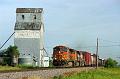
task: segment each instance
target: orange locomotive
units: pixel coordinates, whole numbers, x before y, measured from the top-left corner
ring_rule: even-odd
[[[80,55],[77,53],[80,52],[73,49],[63,46],[57,46],[53,48],[53,65],[56,66],[79,66],[80,64]]]
[[[58,66],[62,66],[68,62],[69,58],[69,51],[67,50],[70,50],[66,47],[62,46],[57,46],[53,48],[53,65]]]

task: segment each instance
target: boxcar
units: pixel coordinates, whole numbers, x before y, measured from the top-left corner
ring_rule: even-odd
[[[96,66],[96,54],[92,54],[94,55],[91,55],[91,66],[94,66],[92,67]]]
[[[83,53],[83,57],[85,61],[85,66],[91,66],[91,53],[84,51],[80,51]]]
[[[98,65],[101,66],[102,66],[102,59],[98,59]]]

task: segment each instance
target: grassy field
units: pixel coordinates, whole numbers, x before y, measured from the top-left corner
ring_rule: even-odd
[[[78,73],[69,73],[62,75],[64,76],[60,76],[56,77],[56,76],[52,79],[120,79],[120,68],[110,68],[106,69],[108,68],[102,68],[104,69],[100,69],[89,71],[85,71]]]

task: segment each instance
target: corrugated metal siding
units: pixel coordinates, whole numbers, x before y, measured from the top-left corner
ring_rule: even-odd
[[[21,55],[19,56],[22,56],[22,54],[29,54],[34,56],[39,57],[40,49],[40,39],[38,38],[15,38],[14,40],[14,44],[17,46],[19,51]]]

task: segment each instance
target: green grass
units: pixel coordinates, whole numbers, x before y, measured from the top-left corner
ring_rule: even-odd
[[[21,70],[21,68],[17,67],[5,66],[0,66],[0,71],[4,71],[11,70]]]
[[[0,71],[10,71],[19,70],[17,71],[21,70],[25,70],[26,68],[26,70],[31,69],[35,69],[39,67],[35,67],[27,65],[19,65],[14,67],[10,66],[0,66]]]
[[[72,76],[71,74],[69,75],[70,74],[60,77],[62,76],[55,77],[52,79],[120,79],[120,68],[110,68],[106,69],[108,68],[102,68],[104,69],[100,69],[89,71],[85,71],[78,73],[74,73]]]

